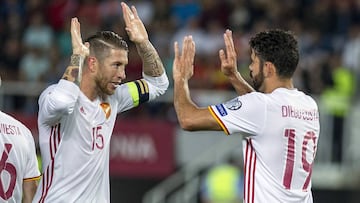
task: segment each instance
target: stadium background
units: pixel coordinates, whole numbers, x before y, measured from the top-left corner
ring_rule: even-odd
[[[249,53],[247,41],[253,33],[268,28],[277,28],[289,29],[295,32],[299,39],[301,58],[294,80],[295,85],[318,100],[320,107],[322,129],[313,174],[314,202],[360,202],[360,141],[358,120],[360,119],[360,103],[357,82],[360,78],[360,1],[355,0],[186,0],[134,0],[125,2],[135,6],[149,33],[150,39],[159,52],[166,68],[171,83],[169,91],[158,100],[120,115],[115,128],[111,148],[111,202],[162,202],[158,199],[164,198],[164,202],[200,202],[199,193],[202,177],[210,167],[234,158],[241,164],[240,136],[223,137],[221,133],[202,132],[198,133],[188,133],[179,129],[172,104],[172,73],[173,41],[181,42],[184,34],[192,34],[196,42],[197,49],[195,74],[189,83],[193,90],[192,97],[201,105],[220,102],[235,96],[232,88],[219,70],[218,50],[223,47],[222,34],[226,28],[232,29],[238,54],[238,66],[244,76],[248,76]],[[130,44],[129,63],[127,70],[127,80],[140,78],[141,62],[134,46],[128,39],[124,29],[120,1],[114,0],[2,0],[0,4],[0,42],[2,46],[0,53],[0,73],[3,83],[0,89],[0,107],[2,111],[15,115],[31,129],[37,139],[36,117],[37,113],[37,96],[48,85],[58,81],[69,60],[71,53],[71,40],[69,32],[69,19],[75,15],[80,19],[83,38],[98,30],[113,30],[125,38]],[[346,98],[341,102],[348,110],[336,115],[338,119],[332,120],[333,112],[327,108],[326,102],[341,97]],[[332,153],[337,145],[332,146],[333,126],[337,126],[344,121],[343,136],[336,135],[336,143],[342,143],[342,153],[337,155]],[[345,77],[337,80],[334,75],[335,70],[343,70]],[[335,91],[335,97],[327,97],[330,90]]]

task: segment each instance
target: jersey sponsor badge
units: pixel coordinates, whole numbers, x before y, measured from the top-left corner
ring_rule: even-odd
[[[226,116],[228,114],[226,110],[223,105],[224,104],[219,104],[215,106],[217,110],[220,114],[222,116]]]
[[[225,103],[226,108],[230,110],[236,110],[240,109],[242,105],[241,101],[237,98],[235,98]]]

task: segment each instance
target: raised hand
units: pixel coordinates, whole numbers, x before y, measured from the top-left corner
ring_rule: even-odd
[[[89,55],[89,47],[90,45],[87,41],[84,45],[83,43],[81,35],[80,26],[80,24],[77,18],[75,17],[71,19],[71,34],[72,44],[73,54],[77,54],[85,58],[85,57]]]
[[[195,43],[192,38],[192,36],[185,36],[183,41],[182,50],[180,54],[178,44],[177,42],[174,43],[174,47],[175,57],[173,64],[173,76],[174,80],[184,79],[187,80],[191,78],[193,74],[194,68],[195,47]]]
[[[121,4],[123,13],[123,17],[126,25],[125,29],[127,32],[131,41],[135,43],[140,43],[148,40],[148,35],[145,27],[143,23],[139,17],[136,9],[135,6],[131,6],[131,10],[128,6],[128,5],[123,2]]]
[[[224,38],[226,50],[226,54],[225,51],[221,49],[219,52],[219,56],[221,61],[221,70],[226,77],[227,77],[234,88],[239,95],[242,95],[251,92],[255,91],[254,90],[243,78],[237,69],[237,57],[234,45],[232,36],[232,32],[230,30],[226,30],[224,34]]]
[[[87,41],[84,45],[82,40],[80,28],[80,24],[77,18],[76,17],[71,19],[71,28],[70,28],[73,53],[71,57],[69,66],[68,66],[63,75],[62,79],[63,79],[74,82],[76,85],[80,86],[80,85],[82,78],[82,67],[84,62],[85,56],[86,58],[89,54],[89,49],[90,45]]]
[[[237,73],[237,57],[234,45],[232,36],[232,32],[230,30],[226,30],[226,31],[224,34],[224,40],[226,49],[226,53],[222,48],[219,52],[219,56],[221,61],[221,70],[225,76],[231,76]]]

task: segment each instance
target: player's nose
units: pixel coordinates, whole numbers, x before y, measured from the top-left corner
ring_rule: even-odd
[[[119,69],[117,72],[117,73],[116,77],[122,80],[124,80],[126,78],[126,74],[124,69]]]

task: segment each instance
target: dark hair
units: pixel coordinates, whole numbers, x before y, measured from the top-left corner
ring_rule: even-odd
[[[117,34],[111,31],[100,31],[96,33],[96,34],[89,37],[84,41],[90,43],[90,55],[93,55],[100,60],[103,60],[108,54],[110,49],[122,49],[128,51],[128,46],[125,40],[124,40]]]
[[[249,44],[257,56],[262,60],[271,62],[275,66],[279,76],[283,78],[290,78],[295,71],[298,64],[299,59],[299,55],[298,44],[292,32],[278,29],[271,30],[260,32],[250,39]]]

